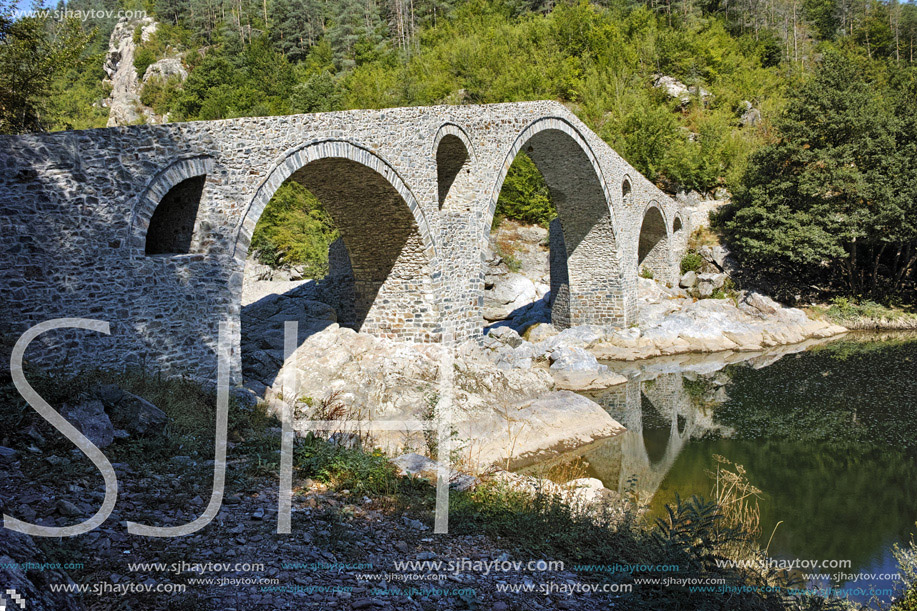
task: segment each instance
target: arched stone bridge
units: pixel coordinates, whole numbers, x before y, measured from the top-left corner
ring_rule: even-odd
[[[592,324],[626,326],[634,323],[638,265],[651,270],[656,278],[674,282],[686,232],[676,204],[630,166],[561,104],[549,101],[478,106],[439,106],[125,127],[0,138],[0,287],[3,291],[0,330],[16,333],[52,317],[102,318],[113,325],[110,337],[91,336],[83,331],[54,331],[35,343],[27,357],[72,366],[122,366],[131,362],[207,376],[214,372],[217,323],[228,316],[238,322],[244,265],[255,224],[274,191],[287,179],[301,182],[324,203],[340,231],[351,261],[354,325],[370,333],[416,342],[456,342],[479,336],[483,327],[484,251],[501,185],[517,152],[526,151],[543,173],[559,213],[564,252],[552,258],[553,319],[560,326]]]

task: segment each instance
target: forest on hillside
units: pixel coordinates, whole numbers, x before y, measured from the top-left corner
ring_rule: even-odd
[[[688,189],[710,194],[726,188],[735,198],[716,224],[744,262],[788,281],[823,291],[889,301],[913,302],[917,248],[917,151],[915,47],[917,43],[917,6],[892,0],[556,0],[70,0],[68,9],[144,9],[161,24],[150,40],[139,43],[134,62],[139,74],[160,57],[180,57],[190,74],[185,81],[150,79],[140,92],[143,103],[174,121],[417,105],[483,103],[545,99],[560,100],[641,172],[670,193]],[[102,64],[114,22],[13,18],[12,5],[0,3],[0,132],[104,127],[108,114],[102,103],[108,92]],[[531,163],[520,155],[502,196],[501,212],[522,220],[545,222],[552,214],[547,190]],[[320,207],[290,186],[272,218],[295,222],[327,238],[333,230]],[[657,85],[660,75],[676,79],[690,88],[686,96],[673,96]],[[285,255],[268,239],[272,258]]]

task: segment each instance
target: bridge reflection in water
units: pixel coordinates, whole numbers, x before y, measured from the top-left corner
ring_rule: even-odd
[[[650,504],[680,456],[692,440],[708,437],[733,437],[735,430],[714,420],[715,408],[729,400],[727,390],[730,378],[725,369],[728,365],[743,363],[755,369],[767,367],[788,354],[798,353],[829,340],[812,340],[795,345],[778,347],[756,353],[733,353],[664,357],[636,363],[609,363],[628,378],[627,383],[584,394],[601,405],[616,420],[626,427],[626,432],[529,467],[524,470],[533,473],[557,472],[561,466],[579,460],[585,464],[587,476],[601,480],[605,487],[623,494],[635,495],[640,502]],[[702,494],[707,495],[711,490],[702,490]]]
[[[624,434],[595,443],[577,455],[588,464],[588,474],[599,479],[609,488],[622,493],[636,494],[640,501],[649,503],[652,499],[688,442],[712,432],[729,437],[732,431],[713,422],[711,405],[708,398],[693,396],[685,387],[685,379],[681,373],[664,373],[653,375],[639,375],[629,378],[628,382],[590,396],[628,429]]]

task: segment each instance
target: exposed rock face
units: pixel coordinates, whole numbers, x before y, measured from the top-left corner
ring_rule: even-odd
[[[142,78],[138,77],[134,64],[134,60],[137,44],[134,40],[134,33],[139,26],[141,33],[141,42],[148,42],[158,28],[158,23],[151,18],[147,17],[139,20],[123,18],[117,23],[111,35],[108,53],[103,67],[112,85],[112,90],[106,104],[110,109],[107,127],[130,125],[138,123],[156,124],[165,122],[169,118],[159,116],[150,108],[143,105],[140,99],[142,86],[151,80],[159,79],[165,81],[172,79],[185,80],[189,74],[178,57],[169,57],[161,59],[148,66]]]
[[[103,404],[112,424],[119,429],[132,433],[143,435],[157,431],[169,421],[167,415],[159,408],[143,398],[123,390],[113,385],[106,385],[95,389],[94,394]]]
[[[284,390],[289,373],[296,379],[298,397],[310,399],[297,404],[296,420],[327,419],[328,400],[341,408],[345,420],[430,420],[443,392],[451,393],[452,423],[465,465],[484,468],[496,461],[525,461],[539,453],[562,447],[569,448],[617,433],[619,426],[594,402],[569,392],[553,392],[555,381],[569,374],[573,386],[623,382],[625,378],[613,373],[579,348],[555,348],[558,367],[549,371],[544,354],[553,347],[547,344],[537,347],[542,360],[533,367],[536,348],[512,330],[504,327],[493,341],[503,350],[517,355],[517,362],[495,361],[501,353],[489,354],[471,343],[461,346],[450,363],[442,345],[417,345],[380,338],[341,327],[327,319],[317,319],[319,324],[304,311],[277,313],[276,329],[243,345],[247,348],[245,372],[250,372],[262,366],[273,370],[266,396],[275,407],[277,398],[291,394]],[[422,432],[373,432],[373,443],[390,452],[426,452],[430,449]],[[299,316],[302,328],[307,330],[293,356],[283,364],[282,343],[282,320]],[[446,365],[454,378],[449,388],[441,387],[441,370]],[[519,358],[529,360],[525,366],[517,366]],[[258,348],[257,340],[265,346],[279,346]]]
[[[161,59],[148,66],[143,76],[143,84],[153,79],[160,79],[166,81],[170,79],[176,78],[183,81],[187,78],[188,74],[180,59],[175,57]]]
[[[713,97],[711,93],[699,86],[687,86],[673,77],[660,74],[654,76],[653,86],[662,90],[671,98],[678,99],[683,106],[688,104],[692,95],[696,95],[700,97],[701,101],[705,104]]]
[[[572,390],[591,390],[605,388],[626,382],[626,378],[617,374],[609,372],[606,365],[599,364],[594,356],[583,348],[562,346],[551,351],[549,357],[552,362],[551,369],[557,388]]]
[[[535,284],[527,277],[518,273],[510,273],[495,284],[493,289],[485,292],[484,309],[484,318],[489,321],[504,320],[517,310],[535,301],[537,293]]]
[[[494,410],[477,418],[459,423],[457,427],[459,439],[471,439],[467,452],[471,464],[483,467],[497,463],[514,467],[537,462],[540,457],[565,451],[624,432],[624,428],[596,403],[571,391],[558,391],[499,410]]]
[[[104,68],[111,82],[112,90],[107,104],[110,110],[107,126],[111,127],[135,124],[139,122],[155,122],[155,114],[149,109],[144,108],[140,102],[140,82],[134,66],[134,58],[136,47],[134,40],[134,33],[137,27],[141,27],[141,41],[148,41],[159,25],[152,19],[148,17],[140,20],[130,20],[123,18],[117,23],[111,35],[108,54],[105,61]]]
[[[548,239],[548,230],[540,226],[527,226],[511,221],[504,221],[491,235],[486,257],[484,317],[489,322],[526,318],[536,321],[550,322],[550,279]],[[511,260],[516,271],[511,271],[507,258]],[[497,252],[504,252],[505,256],[500,256]]]
[[[75,405],[64,405],[59,412],[66,419],[95,445],[100,448],[105,448],[113,442],[115,434],[114,429],[109,416],[105,413],[103,403],[95,399],[83,401]]]
[[[820,320],[810,319],[802,310],[785,307],[765,296],[757,293],[740,293],[737,306],[731,299],[691,299],[682,289],[668,289],[650,280],[640,279],[640,311],[641,329],[612,330],[605,341],[593,345],[590,349],[598,358],[630,360],[688,352],[743,351],[756,351],[768,347],[828,337],[846,332],[845,328]],[[716,279],[710,278],[711,287]]]
[[[745,109],[740,119],[740,125],[744,127],[755,127],[761,122],[762,118],[761,112],[758,109],[753,107],[752,103],[746,100],[743,103]]]

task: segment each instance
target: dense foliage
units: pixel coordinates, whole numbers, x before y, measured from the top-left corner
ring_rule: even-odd
[[[280,187],[265,208],[253,234],[251,248],[261,262],[274,267],[303,265],[305,277],[320,278],[328,273],[328,247],[339,236],[330,217],[312,193],[296,182],[291,180]]]
[[[498,224],[505,217],[525,223],[547,226],[556,215],[556,211],[550,197],[549,189],[543,177],[534,163],[525,153],[520,153],[509,168],[498,198],[494,225]]]
[[[870,65],[849,53],[828,52],[811,79],[791,94],[789,103],[774,125],[778,139],[754,154],[732,207],[723,217],[724,228],[747,260],[770,273],[810,282],[833,282],[849,294],[883,297],[908,289],[917,255],[917,180],[912,172],[917,163],[917,121],[917,71],[905,68],[891,75],[881,69],[870,73]]]
[[[50,101],[52,91],[57,91],[55,85],[67,78],[68,68],[77,61],[91,36],[81,30],[79,22],[73,19],[54,20],[47,14],[41,13],[17,19],[12,18],[13,6],[0,1],[0,133],[19,133],[44,129],[54,124],[53,118],[48,116],[50,111],[62,103],[58,100]]]

